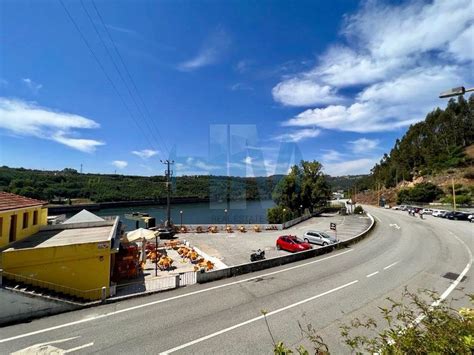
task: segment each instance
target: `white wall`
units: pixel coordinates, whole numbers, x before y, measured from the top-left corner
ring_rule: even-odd
[[[79,307],[74,305],[48,299],[37,296],[32,296],[26,295],[20,292],[12,291],[4,288],[0,288],[0,326],[7,323],[13,322],[22,321],[47,315],[55,314],[75,309]]]

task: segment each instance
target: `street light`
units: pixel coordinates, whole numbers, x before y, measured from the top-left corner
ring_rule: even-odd
[[[286,208],[283,208],[283,223],[286,222]]]
[[[227,230],[228,219],[227,218],[228,214],[227,216],[228,210],[226,209],[224,209],[225,215],[225,229]]]
[[[465,93],[474,91],[474,87],[472,88],[464,89],[466,88],[462,86],[460,87],[453,88],[451,89],[440,93],[439,98],[446,98],[464,95]]]
[[[180,227],[182,230],[183,226],[183,212],[184,211],[180,210],[180,221],[181,227]]]
[[[303,205],[300,205],[300,214],[302,217],[303,213]]]

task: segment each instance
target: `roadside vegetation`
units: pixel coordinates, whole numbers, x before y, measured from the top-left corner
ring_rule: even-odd
[[[330,197],[331,192],[331,188],[322,172],[322,165],[316,161],[301,161],[299,165],[294,165],[291,169],[288,175],[284,176],[279,182],[273,192],[272,197],[277,206],[268,210],[268,219],[269,223],[281,223],[300,216],[306,212],[313,213],[317,207],[325,206]]]
[[[427,290],[414,293],[405,289],[400,300],[387,299],[388,307],[379,307],[384,324],[379,324],[372,318],[359,319],[355,318],[348,324],[343,324],[340,328],[344,343],[352,353],[360,354],[364,353],[388,355],[409,354],[449,354],[466,355],[474,353],[474,309],[468,308],[454,309],[445,300],[440,300],[438,294]],[[305,341],[311,343],[311,350],[301,345],[293,349],[287,346],[282,342],[275,342],[266,315],[266,311],[262,311],[274,345],[274,354],[280,355],[293,354],[307,355],[312,354],[322,355],[330,354],[331,350],[324,340],[310,324],[303,326],[298,322],[298,326]],[[472,304],[474,304],[474,295],[469,295]]]

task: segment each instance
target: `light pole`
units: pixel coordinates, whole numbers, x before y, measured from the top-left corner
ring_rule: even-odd
[[[468,92],[472,92],[474,91],[474,87],[466,89],[466,88],[462,86],[460,87],[453,88],[451,89],[440,93],[439,98],[446,98],[458,96],[461,96]]]
[[[184,211],[180,210],[180,221],[181,227],[180,227],[182,230],[183,226],[183,212]]]
[[[453,88],[451,89],[440,93],[439,98],[446,98],[458,96],[461,96],[468,92],[474,92],[474,87],[466,89],[466,88],[462,86],[460,87]],[[452,184],[453,202],[453,210],[456,211],[456,201],[455,190],[454,179],[452,176],[451,180]]]
[[[228,210],[226,209],[224,209],[225,215],[225,229],[227,230],[228,219],[227,219],[228,217],[227,212],[228,214]]]
[[[287,222],[286,221],[286,208],[283,208],[283,223]]]
[[[300,205],[300,214],[302,217],[303,213],[303,205]]]

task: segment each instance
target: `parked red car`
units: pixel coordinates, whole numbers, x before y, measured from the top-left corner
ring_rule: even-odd
[[[288,235],[286,236],[281,236],[277,239],[276,244],[277,249],[280,249],[292,252],[297,252],[312,249],[312,246],[308,243],[300,239],[295,236]]]

